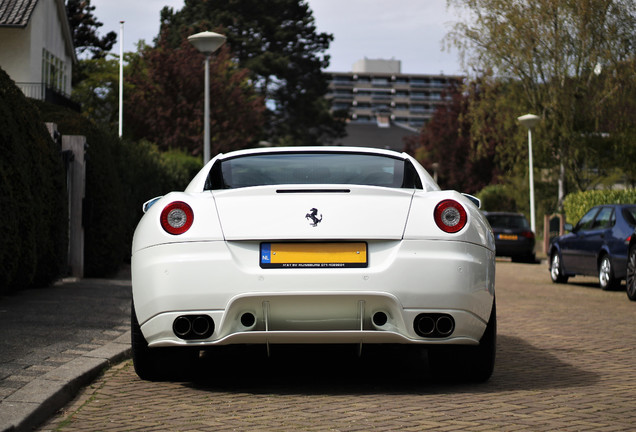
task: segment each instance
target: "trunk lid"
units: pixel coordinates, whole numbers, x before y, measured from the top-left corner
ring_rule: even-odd
[[[213,192],[223,233],[226,240],[299,240],[328,239],[333,240],[402,239],[414,191],[409,189],[393,189],[369,186],[344,185],[340,187],[334,185],[305,187],[297,186],[267,186],[218,191]]]

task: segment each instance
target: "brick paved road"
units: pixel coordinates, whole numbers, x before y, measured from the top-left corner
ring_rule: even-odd
[[[304,362],[303,356],[273,360],[268,363],[250,355],[220,365],[207,359],[201,362],[206,373],[194,382],[155,383],[139,381],[129,361],[111,369],[40,430],[83,431],[111,430],[252,431],[418,431],[429,430],[452,431],[623,431],[636,429],[636,305],[629,301],[624,292],[602,292],[590,278],[576,278],[566,285],[552,285],[545,265],[530,265],[497,262],[497,291],[499,322],[498,360],[494,375],[487,384],[436,383],[429,379],[427,370],[418,359],[374,358],[373,362],[337,361],[328,355],[322,356],[321,362]],[[307,366],[299,370],[292,366],[300,360]]]

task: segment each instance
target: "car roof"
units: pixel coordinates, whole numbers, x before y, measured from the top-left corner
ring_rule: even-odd
[[[627,203],[617,204],[611,203],[613,204],[601,204],[593,206],[590,210],[594,208],[607,207],[621,208],[630,207],[635,207],[636,205],[636,203]]]

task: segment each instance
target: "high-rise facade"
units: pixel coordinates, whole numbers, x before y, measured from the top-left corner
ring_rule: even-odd
[[[446,90],[451,86],[460,85],[463,79],[459,76],[416,74],[401,74],[401,62],[397,60],[381,60],[363,59],[354,64],[351,72],[331,72],[327,97],[332,103],[331,111],[347,111],[349,123],[376,123],[380,127],[389,127],[390,123],[411,128],[415,130],[420,128],[429,121],[438,106],[447,102]]]

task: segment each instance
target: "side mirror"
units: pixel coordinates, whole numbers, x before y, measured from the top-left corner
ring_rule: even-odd
[[[159,196],[147,201],[142,205],[142,209],[145,214],[155,202],[156,202],[163,197],[161,196]]]
[[[481,200],[476,197],[469,194],[464,193],[461,195],[463,195],[467,198],[479,209],[481,208]]]
[[[572,224],[569,223],[565,223],[564,226],[564,231],[568,232],[572,232],[573,231],[573,227]]]

